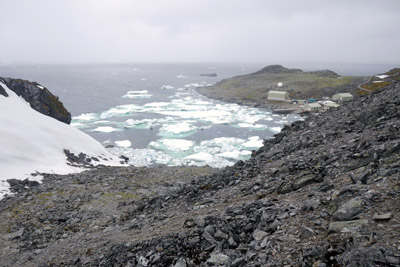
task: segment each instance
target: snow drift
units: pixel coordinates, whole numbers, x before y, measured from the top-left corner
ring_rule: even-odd
[[[22,180],[28,178],[32,178],[31,173],[48,173],[65,174],[77,172],[84,170],[83,167],[71,166],[68,162],[64,150],[68,150],[72,153],[76,154],[83,153],[91,157],[96,157],[100,161],[91,163],[113,166],[119,166],[121,160],[111,154],[98,142],[91,137],[71,126],[44,115],[32,109],[29,104],[23,98],[19,97],[3,83],[0,81],[0,86],[7,92],[8,98],[0,94],[0,199],[9,192],[9,186],[6,179],[14,178]]]

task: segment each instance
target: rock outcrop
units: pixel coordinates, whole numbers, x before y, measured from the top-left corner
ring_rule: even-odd
[[[24,181],[22,185],[9,180],[18,193],[0,201],[0,266],[206,266],[389,266],[400,266],[400,83],[396,83],[383,90],[347,103],[333,111],[311,116],[306,120],[287,126],[272,139],[265,140],[263,148],[253,152],[251,159],[220,170],[184,167],[128,168],[100,168],[83,173],[65,176],[45,175],[45,182],[40,186]]]
[[[269,65],[254,73],[251,74],[261,74],[265,73],[276,74],[287,74],[302,73],[303,71],[299,69],[292,69],[286,68],[280,65]]]
[[[58,120],[67,124],[70,124],[71,120],[71,115],[64,106],[63,103],[46,88],[35,82],[31,82],[26,80],[7,78],[0,78],[0,82],[1,81],[8,86],[7,87],[13,91],[19,96],[23,97],[30,105],[33,109],[43,114],[54,118]],[[0,87],[0,94],[2,94],[2,89],[5,92],[3,88]]]

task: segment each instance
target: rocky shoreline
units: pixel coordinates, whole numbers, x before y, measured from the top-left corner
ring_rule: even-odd
[[[400,266],[400,128],[400,83],[396,83],[383,90],[358,99],[329,112],[309,116],[306,121],[294,123],[286,127],[272,139],[264,141],[264,146],[253,153],[251,159],[220,170],[208,168],[178,167],[137,168],[133,167],[99,167],[74,175],[46,175],[42,185],[26,183],[14,188],[16,194],[0,201],[0,266],[276,266]]]

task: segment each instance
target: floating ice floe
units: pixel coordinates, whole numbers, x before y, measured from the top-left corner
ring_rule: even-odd
[[[244,123],[239,123],[238,126],[242,128],[245,128],[257,130],[264,130],[268,128],[268,126],[262,124],[258,124]]]
[[[207,82],[202,82],[200,83],[192,83],[184,85],[184,87],[188,88],[192,88],[201,87],[207,86]]]
[[[249,137],[247,142],[244,143],[243,146],[249,149],[256,149],[260,148],[263,144],[263,140],[258,136],[252,136],[254,137]]]
[[[251,155],[251,150],[257,149],[262,146],[262,140],[257,136],[253,136],[246,139],[230,137],[221,137],[203,141],[198,144],[191,140],[163,138],[156,141],[151,141],[147,149],[133,149],[125,147],[116,147],[119,154],[123,154],[131,159],[130,163],[136,166],[147,166],[157,164],[164,164],[173,166],[182,165],[191,165],[201,166],[208,165],[212,167],[219,168],[232,165],[238,160],[247,160]]]
[[[120,147],[130,147],[132,145],[131,141],[127,140],[124,140],[120,141],[115,141],[115,144]]]
[[[100,118],[103,119],[110,118],[116,116],[124,116],[131,115],[133,111],[141,110],[141,107],[137,105],[133,104],[129,104],[127,105],[122,105],[109,109],[109,110],[102,113],[101,112]]]
[[[201,162],[210,163],[214,161],[214,156],[208,153],[204,152],[198,152],[200,153],[196,153],[189,156],[185,157],[186,160],[201,161]]]
[[[194,143],[194,141],[182,139],[162,139],[160,140],[151,142],[148,147],[154,148],[160,150],[162,150],[168,154],[168,152],[175,152],[173,153],[180,152],[184,152],[189,150],[193,147]]]
[[[184,137],[188,136],[194,133],[199,128],[187,122],[179,122],[181,123],[169,124],[163,125],[160,129],[158,135],[160,136],[177,138]]]
[[[140,90],[142,91],[129,91],[123,96],[121,97],[126,98],[130,98],[134,99],[143,98],[150,98],[152,95],[147,92],[149,91],[145,90]]]
[[[143,129],[148,129],[154,126],[154,120],[150,119],[139,120],[129,119],[125,121],[125,128]]]
[[[143,106],[145,108],[152,108],[156,107],[157,108],[162,107],[166,107],[170,105],[170,103],[166,102],[151,102],[153,103],[148,103]],[[152,109],[151,111],[153,111]]]
[[[94,113],[84,113],[78,116],[74,116],[72,119],[72,120],[79,121],[88,121],[97,119],[97,115]]]
[[[280,127],[270,127],[269,129],[274,132],[277,133],[278,133],[283,129]],[[284,123],[289,123],[286,121],[284,121]]]
[[[140,167],[149,166],[153,165],[158,164],[168,165],[173,159],[172,157],[166,154],[161,151],[159,151],[152,149],[128,149],[120,147],[115,147],[109,150],[114,154],[119,155],[126,155],[129,159],[129,164],[135,166]],[[178,165],[180,164],[175,164]]]
[[[92,131],[99,132],[110,133],[116,131],[117,131],[117,129],[109,126],[101,126],[96,128]]]
[[[167,97],[170,99],[180,99],[190,96],[190,92],[186,91],[185,93],[183,90],[180,90],[180,92],[178,92],[174,95]]]
[[[134,112],[141,113],[145,112],[150,113],[154,113],[169,116],[179,117],[183,119],[193,119],[208,123],[217,124],[227,124],[242,123],[253,124],[260,120],[271,120],[270,116],[262,112],[255,108],[246,107],[244,108],[236,104],[215,104],[210,101],[206,101],[189,97],[181,97],[179,99],[175,99],[170,102],[156,102],[148,103],[142,106],[133,104],[117,106],[106,111],[101,114],[99,118],[109,118],[115,116],[128,116],[133,115]],[[259,128],[258,124],[255,128]]]
[[[215,155],[231,160],[239,160],[243,158],[243,157],[247,157],[251,155],[251,152],[249,151],[241,151],[237,150],[235,151],[223,152]]]
[[[77,122],[71,122],[70,125],[76,128],[84,128],[87,126],[85,124]]]
[[[185,78],[187,77],[184,75],[177,75],[176,77],[180,79]]]
[[[168,85],[163,85],[162,84],[161,89],[172,89],[175,87]]]

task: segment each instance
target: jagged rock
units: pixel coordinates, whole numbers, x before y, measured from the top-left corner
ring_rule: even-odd
[[[35,82],[26,81],[26,80],[7,78],[0,78],[0,81],[4,82],[10,90],[14,91],[17,95],[23,97],[30,105],[33,109],[45,115],[49,116],[67,124],[70,124],[71,120],[71,114],[67,111],[62,102],[59,101],[58,97],[54,96],[48,89]]]
[[[245,258],[243,257],[239,258],[238,258],[233,261],[231,265],[233,267],[237,267],[244,266],[245,264]]]
[[[365,202],[362,197],[357,197],[350,200],[341,206],[339,208],[333,215],[333,219],[340,221],[347,221],[352,219],[357,215],[362,212],[364,208]]]
[[[8,97],[8,95],[4,88],[1,86],[0,87],[0,95],[5,96],[3,97]]]
[[[22,236],[25,230],[26,229],[22,228],[17,231],[13,233],[8,234],[3,237],[4,240],[12,240],[18,238]]]
[[[375,214],[373,217],[374,220],[379,221],[383,221],[390,220],[392,218],[393,214],[389,212],[390,213],[380,214]]]
[[[353,267],[360,267],[381,266],[399,266],[400,262],[400,257],[393,256],[393,253],[389,251],[385,251],[385,249],[377,247],[373,247],[369,248],[359,248],[353,249],[344,253],[340,260],[344,266]]]
[[[220,253],[216,253],[218,254],[212,254],[208,260],[207,259],[207,264],[211,266],[225,266],[227,265],[229,261],[229,257],[227,255]]]
[[[175,263],[173,267],[185,267],[187,266],[186,261],[185,259],[181,258],[179,258],[176,263]]]
[[[226,241],[229,237],[227,234],[218,229],[215,234],[214,237],[220,240],[225,239]]]
[[[253,236],[254,240],[259,241],[261,241],[264,237],[268,235],[268,233],[260,230],[256,229],[253,234]]]
[[[329,232],[334,232],[332,233],[339,232],[349,232],[358,230],[361,227],[368,224],[368,220],[362,219],[358,220],[348,221],[332,222],[329,225]]]
[[[208,231],[204,231],[202,235],[202,237],[206,240],[211,244],[215,244],[218,243]]]
[[[299,190],[300,189],[306,186],[316,182],[320,182],[322,180],[316,175],[312,174],[308,174],[298,178],[292,182],[283,183],[278,189],[278,193],[283,194],[293,191]]]
[[[21,191],[25,191],[30,188],[35,187],[40,185],[40,183],[36,181],[31,181],[28,179],[21,180],[15,179],[7,179],[8,184],[9,183],[11,191],[16,192]]]

